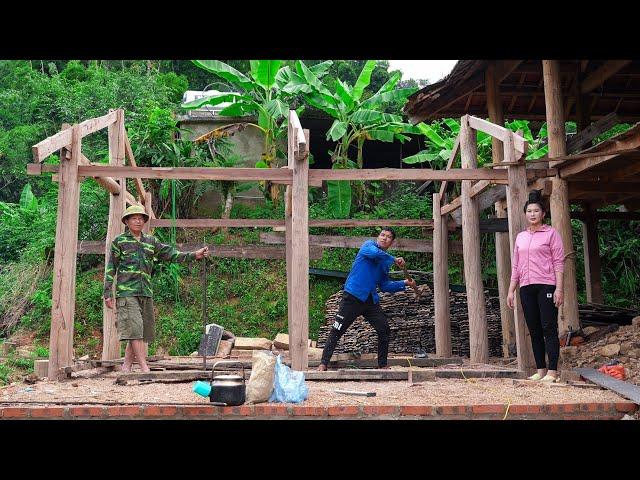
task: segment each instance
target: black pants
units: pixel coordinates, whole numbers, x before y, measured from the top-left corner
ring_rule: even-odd
[[[545,350],[549,358],[549,370],[557,370],[560,346],[558,335],[558,326],[557,322],[558,310],[554,303],[553,295],[556,289],[555,285],[537,284],[531,284],[520,288],[520,296],[526,321],[531,337],[532,347],[537,369],[546,369]]]
[[[378,364],[381,368],[387,366],[387,360],[390,330],[386,316],[379,304],[374,304],[370,294],[366,302],[363,302],[351,294],[344,292],[342,300],[331,331],[328,339],[323,351],[321,362],[325,366],[329,364],[330,359],[338,341],[344,333],[358,316],[363,315],[365,319],[373,326],[378,336]]]

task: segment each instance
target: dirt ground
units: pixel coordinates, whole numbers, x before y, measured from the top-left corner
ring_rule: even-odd
[[[311,406],[366,405],[426,405],[527,404],[546,404],[592,402],[620,402],[626,400],[612,392],[595,388],[584,388],[559,384],[552,385],[509,379],[478,378],[462,379],[439,379],[412,385],[405,381],[306,381],[310,395],[303,405]],[[36,404],[49,404],[57,402],[116,403],[152,403],[207,404],[209,400],[192,392],[193,382],[173,383],[146,383],[130,382],[126,385],[115,385],[116,372],[105,373],[102,368],[74,373],[75,378],[59,382],[41,380],[34,384],[17,383],[0,388],[0,403],[29,402]],[[335,393],[336,389],[376,392],[376,397],[364,397]]]

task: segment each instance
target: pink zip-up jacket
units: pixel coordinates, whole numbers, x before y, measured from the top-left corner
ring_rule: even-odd
[[[528,229],[519,233],[516,239],[513,255],[511,280],[522,287],[531,284],[539,284],[556,285],[555,272],[564,272],[564,251],[561,237],[555,228],[543,224],[539,230],[533,233]]]

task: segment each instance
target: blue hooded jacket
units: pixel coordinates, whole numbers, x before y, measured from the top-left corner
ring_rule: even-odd
[[[379,297],[375,287],[379,287],[381,291],[390,293],[403,291],[405,287],[404,280],[396,281],[389,280],[388,273],[391,266],[395,261],[395,257],[389,254],[378,246],[376,240],[367,240],[361,247],[353,263],[352,267],[345,284],[344,290],[364,302],[365,302],[371,293],[374,304],[379,303]]]

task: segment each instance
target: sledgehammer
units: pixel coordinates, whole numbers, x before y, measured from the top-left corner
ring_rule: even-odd
[[[412,287],[416,295],[415,299],[418,301],[420,299],[422,291],[419,289],[417,285],[416,285]],[[412,280],[412,277],[409,275],[405,264],[403,268],[404,275],[407,280]]]

